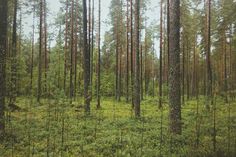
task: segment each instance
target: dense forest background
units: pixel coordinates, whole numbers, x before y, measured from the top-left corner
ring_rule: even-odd
[[[109,15],[106,20],[109,30],[102,27],[101,14],[106,0],[60,0],[61,7],[55,19],[51,19],[51,13],[47,0],[0,0],[0,156],[6,157],[25,156],[59,156],[63,157],[72,156],[115,156],[134,157],[138,156],[155,157],[160,156],[232,157],[236,156],[236,24],[236,0],[160,0],[156,2],[159,13],[154,17],[149,17],[147,13],[152,6],[149,0],[110,0]],[[31,25],[30,30],[24,30],[24,17],[31,17]]]

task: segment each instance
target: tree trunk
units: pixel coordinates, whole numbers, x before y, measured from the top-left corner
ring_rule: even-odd
[[[76,0],[76,8],[75,13],[76,11],[75,15],[76,19],[75,24],[75,28],[76,32],[74,33],[75,35],[74,34],[75,39],[74,50],[74,57],[75,55],[74,60],[74,100],[76,100],[77,92],[77,70],[78,54],[78,23],[77,19],[79,18],[78,10],[79,12],[79,2],[80,1]]]
[[[185,43],[184,36],[181,38],[183,38],[182,42],[183,46],[182,51],[182,104],[186,103],[185,102]]]
[[[121,87],[122,75],[122,64],[121,66],[122,58],[122,47],[120,41],[121,43],[120,38],[121,35],[119,30],[118,40],[119,50],[118,52],[120,53],[118,53],[119,57],[118,61],[119,59],[119,65],[118,68],[119,66],[118,70],[119,69],[118,75],[119,73],[118,86],[118,101],[122,100],[121,99],[121,89],[122,91]]]
[[[118,19],[116,16],[116,24],[115,28],[116,40],[116,92],[115,90],[116,96],[116,100],[120,99],[119,98],[119,46],[118,48],[119,43],[118,39],[119,33],[118,35],[119,30],[118,29]]]
[[[126,23],[127,21],[126,28],[126,34],[127,32],[126,37],[126,47],[127,45],[126,50],[126,102],[130,101],[129,100],[129,1],[127,0],[127,19]]]
[[[90,102],[91,98],[89,90],[90,82],[90,53],[88,48],[87,37],[87,9],[86,0],[83,0],[83,31],[83,38],[84,38],[83,42],[84,60],[84,96],[85,112],[86,114],[90,114]]]
[[[147,45],[147,30],[146,26],[147,28],[146,20],[145,18],[145,42],[144,40],[145,44],[145,55],[144,59],[145,59],[144,67],[145,73],[144,71],[144,76],[145,86],[144,84],[145,88],[145,96],[147,96],[148,92],[148,83],[147,68],[147,52],[148,54],[147,50],[148,52]]]
[[[192,80],[193,78],[192,85],[192,96],[196,97],[197,90],[196,87],[197,89],[196,81],[197,77],[196,76],[196,69],[197,71],[196,64],[196,42],[197,38],[195,36],[194,40],[194,44],[193,51],[194,55],[193,53],[193,76]]]
[[[208,0],[207,17],[207,47],[206,56],[207,72],[207,90],[206,95],[207,93],[208,100],[211,99],[212,95],[212,77],[211,60],[211,0]],[[208,109],[209,107],[207,103]]]
[[[170,38],[170,0],[167,0],[167,72],[168,70],[167,75],[169,75],[170,60],[170,53],[169,55],[170,51],[170,42],[169,44],[170,40],[169,42]],[[167,76],[167,86],[169,82],[169,76]]]
[[[154,69],[155,57],[155,40],[154,42],[155,38],[153,35],[153,45],[152,60],[152,96],[154,99],[155,95],[155,69],[154,71],[155,67]]]
[[[97,69],[98,67],[97,76],[98,74],[97,79],[97,108],[98,110],[101,106],[100,105],[100,66],[101,58],[100,54],[101,56],[100,51],[101,51],[100,47],[101,27],[101,0],[99,0],[99,4],[97,5],[99,5],[98,14],[98,65]]]
[[[66,8],[65,23],[66,26],[65,31],[65,39],[64,54],[64,91],[66,95],[66,84],[67,70],[67,54],[68,42],[67,37],[68,39],[68,0],[66,0]]]
[[[159,58],[160,56],[159,60],[160,59],[159,74],[159,108],[163,107],[162,106],[162,47],[163,45],[162,40],[163,42],[162,35],[163,35],[162,28],[163,28],[162,25],[162,9],[163,1],[161,0],[160,5],[160,54]]]
[[[42,42],[43,29],[42,24],[43,26],[43,0],[40,0],[40,19],[39,30],[40,28],[39,33],[39,54],[38,65],[39,63],[38,68],[38,86],[37,101],[40,102],[41,94],[41,87],[42,71],[42,46],[43,40]]]
[[[134,108],[134,59],[133,61],[134,56],[133,51],[134,51],[133,44],[133,0],[130,0],[130,39],[131,37],[130,41],[131,45],[130,44],[131,48],[130,46],[131,52],[131,57],[130,55],[131,61],[131,85],[132,101],[132,108]]]
[[[46,0],[44,0],[43,3],[43,14],[42,12],[43,16],[43,31],[44,35],[43,33],[44,37],[43,35],[44,41],[43,40],[44,44],[43,42],[44,46],[44,70],[45,86],[44,88],[46,95],[48,90],[47,83],[47,78],[48,64],[49,66],[48,61],[49,61],[48,57],[47,44],[47,30],[46,15],[47,17],[46,11],[47,13],[46,6]]]
[[[136,0],[135,5],[135,23],[136,40],[135,43],[136,50],[135,67],[135,88],[134,95],[135,93],[134,101],[135,113],[135,117],[140,117],[140,66],[139,45],[140,32],[139,28],[140,20],[140,0]]]
[[[11,56],[12,60],[11,65],[11,88],[10,103],[13,104],[15,103],[17,91],[16,92],[17,78],[17,66],[16,68],[17,60],[16,61],[17,53],[17,7],[18,1],[16,0],[14,0],[14,10],[13,25],[12,42],[12,52]]]
[[[224,89],[225,103],[228,103],[227,92],[228,88],[227,77],[227,47],[226,43],[227,45],[226,37],[224,37]]]
[[[180,0],[170,0],[170,41],[169,45],[170,50],[169,51],[170,55],[170,59],[169,80],[169,86],[170,116],[170,129],[171,133],[176,134],[181,134],[181,103],[180,82],[180,47],[179,43],[180,37]]]
[[[95,20],[94,15],[94,0],[92,0],[92,25],[91,23],[92,27],[91,36],[92,34],[91,41],[91,63],[90,67],[91,65],[90,69],[91,67],[90,73],[91,71],[91,93],[93,89],[93,55],[94,51],[93,53],[94,49],[93,51],[94,47],[94,24]],[[92,97],[92,92],[91,95]]]
[[[71,38],[70,45],[71,43],[70,48],[71,53],[70,56],[70,100],[72,104],[72,100],[74,92],[73,87],[74,89],[73,82],[73,58],[75,57],[74,54],[74,0],[72,0],[71,13]]]
[[[140,76],[141,74],[140,78],[140,82],[142,83],[140,83],[141,89],[140,88],[141,92],[140,90],[141,94],[140,92],[141,96],[141,100],[143,100],[144,99],[143,94],[143,45],[141,45],[140,52],[140,58],[141,56],[140,61],[140,65],[141,63],[140,68]]]
[[[90,89],[91,95],[90,94],[91,98],[92,101],[93,92],[93,88],[92,75],[93,71],[91,71],[92,67],[92,63],[91,61],[92,61],[91,57],[92,59],[91,48],[91,0],[88,0],[88,19],[89,17],[88,22],[88,50],[90,55]]]
[[[34,1],[33,8],[33,23],[32,27],[33,25],[32,30],[32,40],[31,55],[31,62],[30,77],[30,91],[32,96],[32,92],[33,92],[32,90],[33,86],[32,88],[33,84],[33,72],[34,64],[33,66],[34,62],[34,45],[35,31],[35,6],[36,8],[35,4],[36,5]]]
[[[5,106],[6,88],[6,79],[5,81],[6,73],[6,61],[7,43],[7,22],[8,14],[7,16],[8,8],[8,0],[1,0],[0,3],[0,33],[1,31],[0,38],[0,77],[0,116],[0,141],[3,137],[2,136],[5,128],[4,117]]]
[[[187,55],[186,53],[187,56],[185,57],[187,57],[186,62],[187,62],[186,69],[186,88],[187,100],[189,100],[190,96],[190,79],[189,75],[190,71],[190,53],[189,46],[188,37],[186,38],[187,40],[186,45],[187,43],[186,48],[187,48],[186,51]]]

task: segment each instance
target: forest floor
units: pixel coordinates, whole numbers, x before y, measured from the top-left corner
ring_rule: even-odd
[[[171,156],[217,156],[236,156],[236,101],[225,104],[222,98],[217,98],[210,111],[205,110],[205,99],[201,98],[198,100],[188,100],[182,107],[182,135],[177,136],[173,136],[168,132],[169,120],[168,115],[169,109],[166,102],[162,110],[158,109],[158,99],[149,97],[142,101],[141,108],[141,119],[134,118],[130,103],[126,103],[125,101],[117,102],[110,98],[103,98],[101,102],[102,107],[99,111],[95,109],[96,103],[94,99],[91,104],[91,116],[85,116],[82,104],[82,98],[75,101],[72,104],[67,101],[62,99],[52,100],[43,100],[40,106],[35,100],[23,98],[16,100],[19,107],[16,111],[7,113],[6,124],[6,130],[7,134],[4,141],[0,146],[0,156],[3,157],[21,157],[32,156],[36,157],[51,156],[56,157],[60,156],[65,157],[73,156],[94,157],[131,157],[146,156],[144,157]],[[216,150],[214,154],[214,135],[216,135]]]

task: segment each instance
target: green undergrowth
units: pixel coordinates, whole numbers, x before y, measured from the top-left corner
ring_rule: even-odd
[[[158,99],[149,97],[141,103],[141,117],[137,119],[133,114],[130,103],[126,103],[125,101],[117,102],[110,98],[103,98],[101,102],[102,108],[98,110],[95,109],[96,103],[94,99],[91,104],[91,115],[85,116],[82,104],[83,100],[80,98],[72,103],[67,100],[62,98],[54,100],[42,100],[40,104],[36,103],[36,100],[28,98],[21,98],[16,101],[21,110],[6,113],[6,132],[5,139],[0,146],[0,156],[6,157],[11,156],[18,157],[25,157],[29,156],[40,157],[48,156],[57,157],[71,157],[69,156],[82,157],[153,157],[164,156],[169,157],[208,156],[231,157],[236,156],[236,116],[235,102],[225,104],[221,98],[216,99],[216,103],[211,106],[210,111],[205,109],[205,99],[193,100],[186,101],[182,108],[182,135],[171,135],[169,131],[169,119],[168,115],[169,111],[168,105],[165,99],[163,109],[158,109]],[[216,148],[214,151],[213,142],[213,138],[216,134]],[[214,119],[215,121],[215,131],[214,128]]]

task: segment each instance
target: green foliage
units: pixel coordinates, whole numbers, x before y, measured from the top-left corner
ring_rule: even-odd
[[[104,96],[112,96],[114,95],[114,91],[115,85],[114,87],[115,76],[113,75],[108,75],[110,74],[106,75],[106,73],[101,79],[101,94]]]
[[[54,93],[55,99],[48,99],[42,100],[42,105],[37,107],[35,99],[28,99],[24,98],[18,99],[18,104],[23,110],[19,112],[11,112],[9,116],[10,121],[7,122],[6,129],[8,133],[5,140],[0,146],[0,154],[4,156],[10,156],[13,152],[13,156],[20,156],[31,155],[38,156],[45,156],[48,152],[50,156],[84,156],[88,157],[99,156],[121,156],[125,157],[142,156],[146,157],[167,156],[174,156],[178,157],[187,156],[214,156],[212,145],[212,128],[213,124],[212,117],[212,112],[205,111],[204,98],[199,99],[199,115],[196,114],[197,100],[188,101],[182,108],[182,118],[183,126],[182,135],[171,135],[169,132],[169,125],[168,116],[169,112],[168,105],[164,104],[163,112],[157,108],[157,99],[152,99],[148,98],[144,100],[141,106],[142,115],[140,119],[135,119],[131,109],[131,105],[124,102],[116,102],[112,99],[104,99],[102,102],[102,109],[98,110],[95,109],[95,102],[92,102],[92,112],[90,116],[84,116],[83,106],[76,102],[69,104],[62,90]],[[217,155],[223,157],[229,156],[229,151],[233,157],[235,143],[234,142],[235,136],[234,129],[235,103],[231,104],[231,117],[229,120],[228,113],[229,106],[225,105],[221,99],[217,98],[216,120],[217,140]],[[197,122],[200,127],[199,146],[196,145],[196,126]],[[228,128],[230,127],[231,138],[228,137]],[[230,149],[228,149],[227,144],[230,140]],[[79,102],[83,101],[79,97]]]

